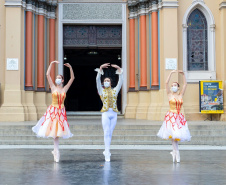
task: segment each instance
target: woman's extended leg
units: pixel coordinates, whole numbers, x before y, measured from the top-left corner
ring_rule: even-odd
[[[173,150],[178,151],[179,151],[178,146],[178,141],[172,139],[172,142]]]
[[[180,162],[180,155],[178,145],[178,141],[174,140],[172,140],[173,150],[172,154],[173,156],[173,163],[176,158],[177,162]]]
[[[103,114],[102,112],[102,124],[104,132],[104,136],[105,150],[106,153],[110,153],[110,148],[111,138],[110,125],[110,121],[109,117],[108,112],[104,112]]]
[[[110,127],[111,135],[110,135],[112,139],[113,132],[115,128],[117,121],[117,113],[115,112],[113,112],[111,116],[111,122]]]
[[[56,137],[54,140],[54,151],[52,152],[54,156],[54,161],[59,162],[60,158],[59,147],[59,137]]]

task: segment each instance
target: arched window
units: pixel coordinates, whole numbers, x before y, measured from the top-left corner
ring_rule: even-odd
[[[183,26],[183,69],[186,76],[188,82],[198,82],[201,80],[208,80],[212,79],[212,80],[216,79],[216,69],[215,64],[216,66],[215,47],[215,24],[214,17],[211,11],[204,2],[203,0],[194,0],[186,11],[184,15],[182,26]]]
[[[187,33],[187,66],[187,70],[190,71],[208,71],[208,32],[207,23],[206,19],[204,15],[200,10],[196,9],[190,14],[187,23],[188,28]]]

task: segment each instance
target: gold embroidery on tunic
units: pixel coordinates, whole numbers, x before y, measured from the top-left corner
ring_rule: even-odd
[[[103,90],[103,95],[100,96],[103,103],[103,107],[101,111],[102,112],[108,111],[109,108],[111,108],[116,112],[118,112],[116,104],[117,96],[114,94],[116,94],[115,90],[110,88],[107,88]]]

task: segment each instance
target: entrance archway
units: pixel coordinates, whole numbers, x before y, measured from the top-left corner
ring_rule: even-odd
[[[75,81],[72,85],[67,94],[67,99],[66,97],[65,103],[67,111],[76,112],[93,112],[100,111],[102,104],[96,88],[96,73],[94,69],[99,67],[101,64],[106,63],[116,64],[122,67],[121,61],[122,41],[122,29],[121,25],[63,25],[63,30],[64,64],[69,62],[72,66],[75,74]],[[103,77],[107,76],[113,78],[113,87],[117,85],[118,79],[118,75],[115,74],[115,68],[108,68],[105,72]],[[64,67],[65,85],[70,77],[70,73],[68,69]],[[121,101],[121,91],[118,96],[118,108],[120,112],[122,104]]]

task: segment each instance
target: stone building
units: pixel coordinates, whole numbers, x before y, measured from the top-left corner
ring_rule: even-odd
[[[163,120],[165,114],[168,109],[168,101],[165,89],[165,81],[171,69],[176,68],[184,71],[188,82],[187,90],[185,94],[183,110],[188,120],[204,120],[206,116],[199,113],[199,80],[226,80],[225,72],[226,68],[226,0],[220,0],[127,0],[14,0],[0,0],[0,6],[0,121],[13,121],[36,120],[40,118],[46,110],[47,106],[51,103],[51,94],[45,74],[49,63],[54,60],[60,61],[60,65],[54,66],[50,74],[54,80],[57,74],[63,74],[66,83],[70,76],[69,71],[63,64],[69,62],[73,67],[75,74],[75,81],[68,92],[65,104],[69,115],[96,114],[100,110],[101,104],[95,85],[95,68],[106,62],[118,64],[124,69],[124,84],[118,99],[118,106],[125,118],[130,118],[154,120]],[[105,70],[105,75],[113,77],[113,85],[118,81],[113,69]],[[177,81],[182,85],[182,77],[178,74],[174,74],[172,82]],[[226,113],[218,116],[218,120],[225,120]]]

